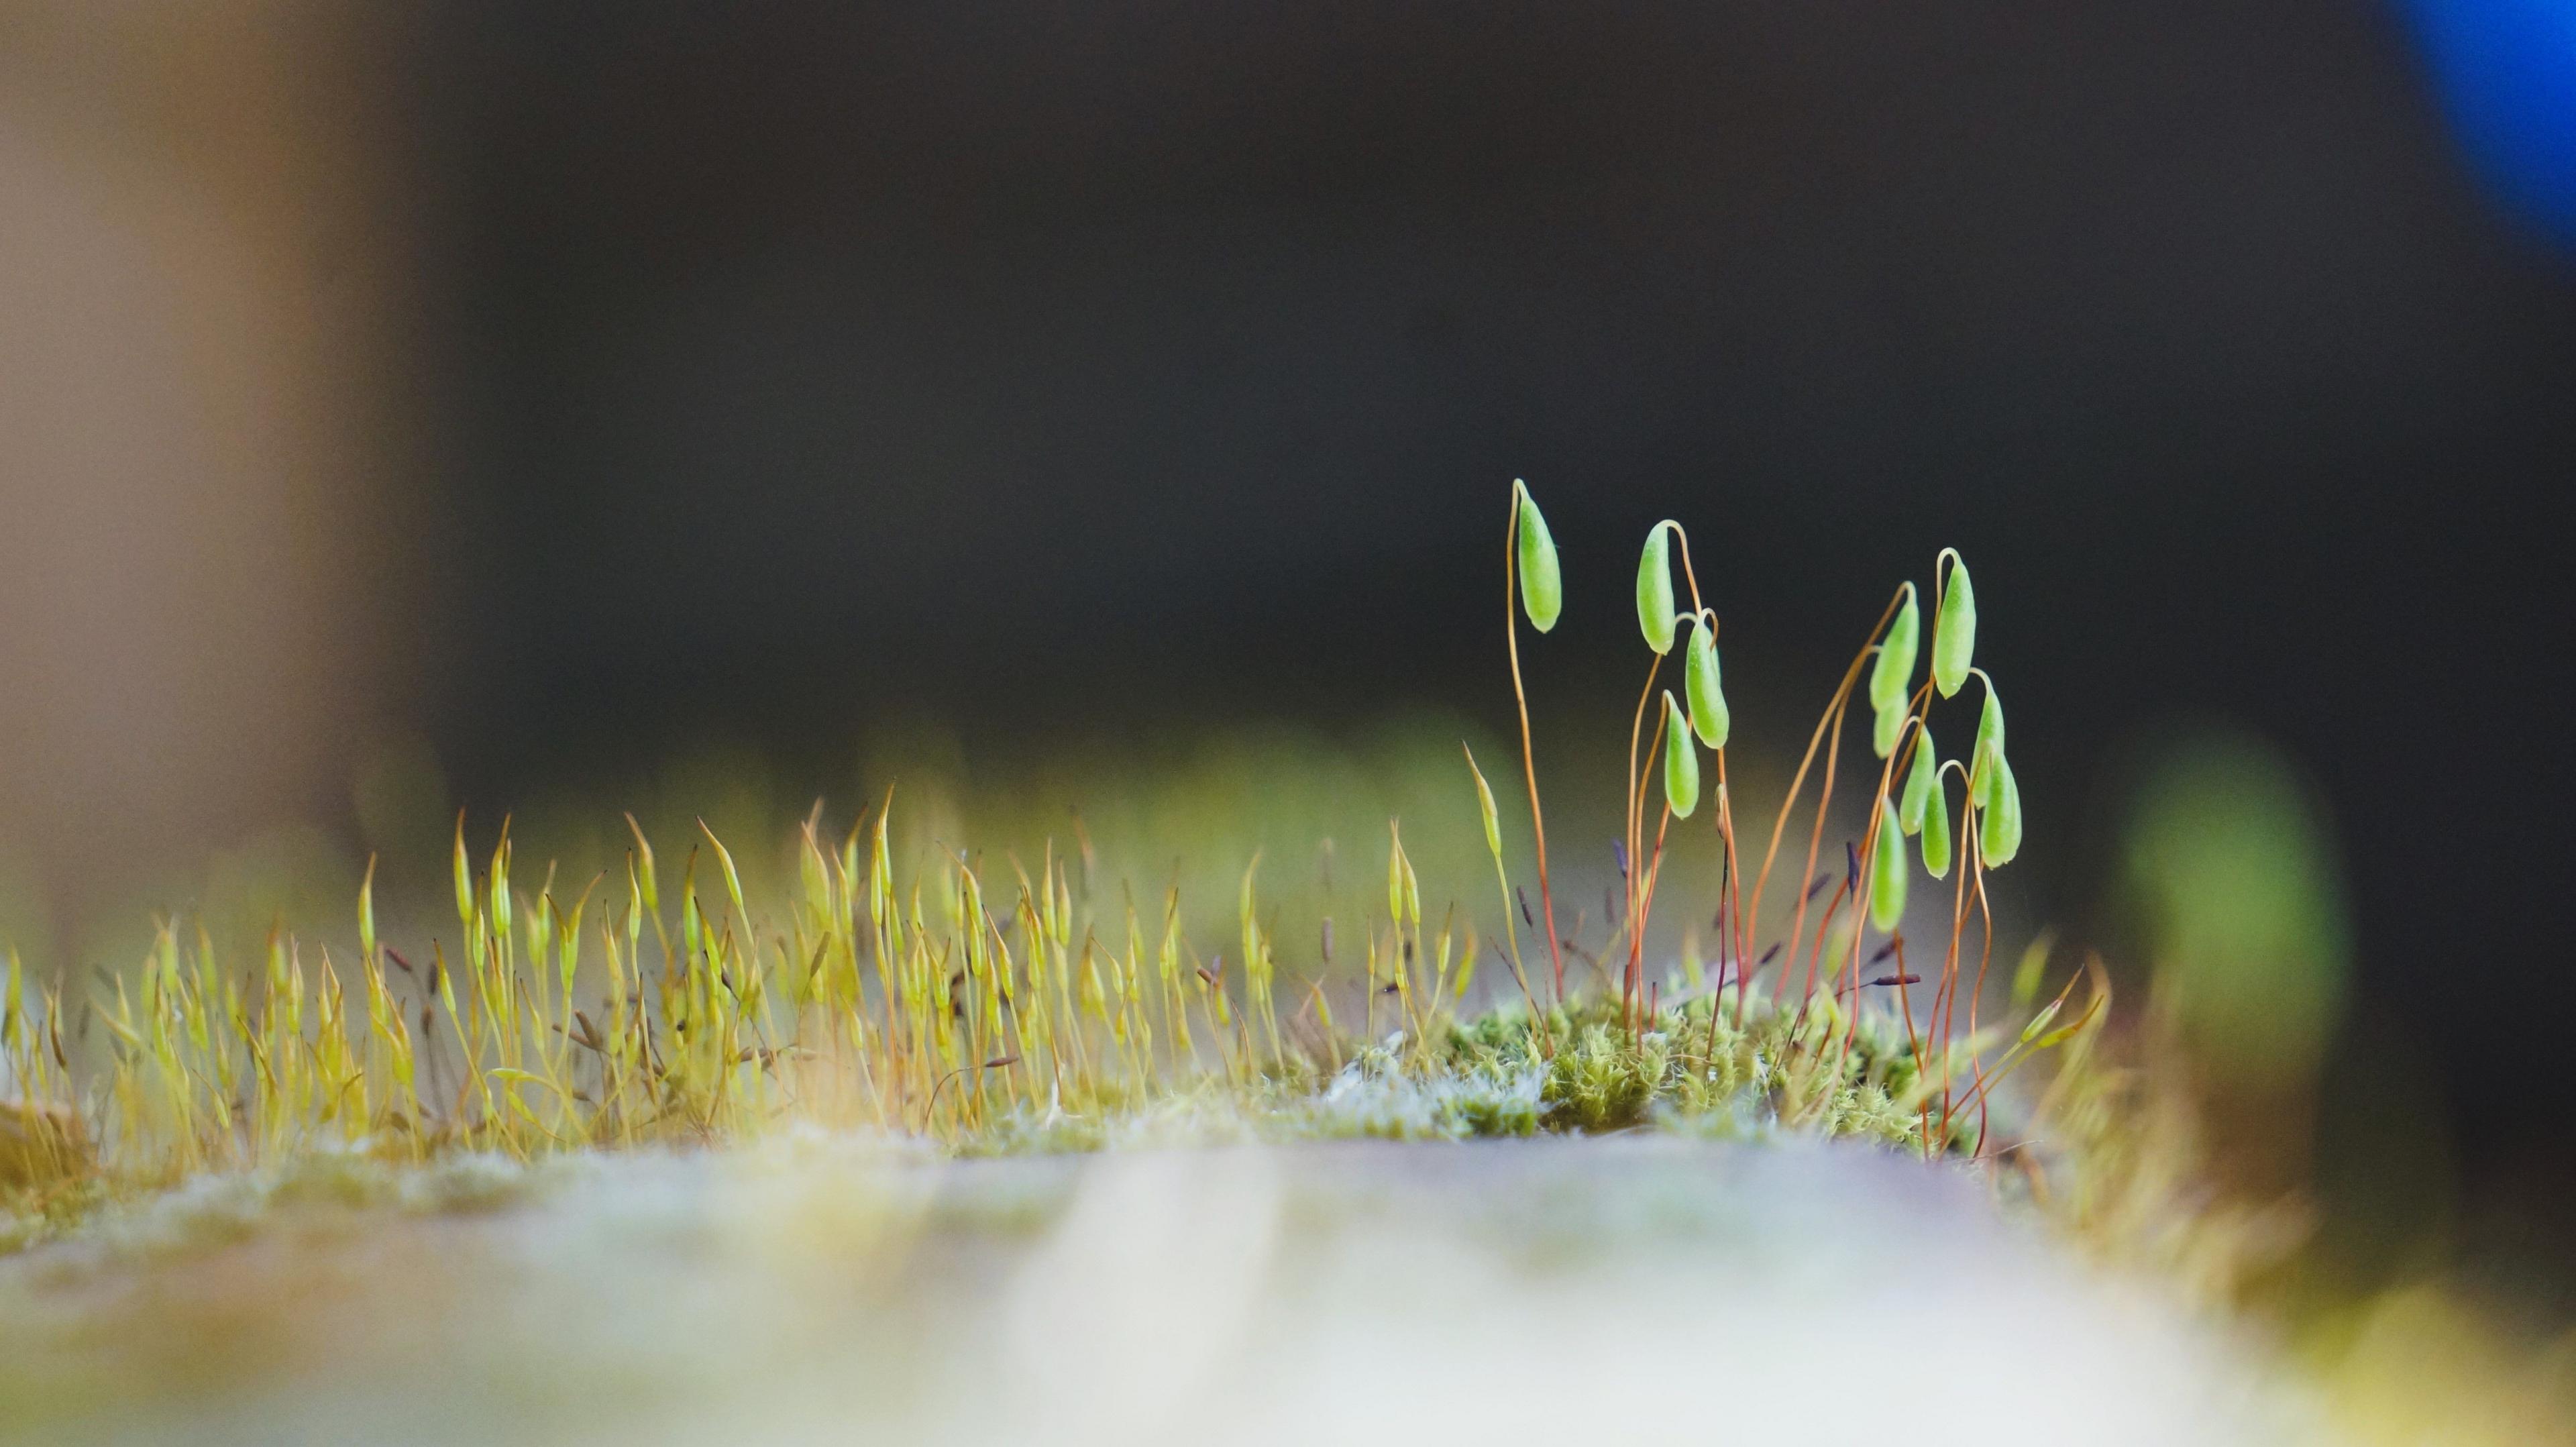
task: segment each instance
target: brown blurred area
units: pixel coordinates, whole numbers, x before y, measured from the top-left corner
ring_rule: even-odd
[[[402,704],[424,634],[370,580],[403,567],[422,520],[406,512],[405,439],[417,436],[402,344],[417,270],[404,255],[408,191],[401,140],[380,123],[391,28],[338,9],[279,0],[209,6],[57,0],[0,0],[0,839],[12,934],[39,950],[120,878],[181,864],[256,829],[341,804],[353,749]]]

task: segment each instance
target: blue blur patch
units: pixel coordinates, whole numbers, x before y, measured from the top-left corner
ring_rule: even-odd
[[[2426,50],[2449,115],[2475,167],[2508,204],[2564,244],[2576,248],[2576,0],[2405,0]]]

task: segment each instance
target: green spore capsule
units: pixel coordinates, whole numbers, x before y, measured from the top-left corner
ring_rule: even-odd
[[[1714,628],[1705,618],[1694,617],[1692,636],[1686,650],[1685,690],[1689,703],[1690,724],[1702,744],[1713,751],[1725,747],[1732,722],[1722,689]]]
[[[1903,586],[1904,601],[1882,641],[1870,680],[1869,695],[1873,708],[1881,713],[1902,707],[1907,700],[1918,652],[1920,623],[1915,587],[1909,582]]]
[[[1870,913],[1872,923],[1881,933],[1892,933],[1902,918],[1908,883],[1904,845],[1895,805],[1882,794],[1879,827],[1871,861]]]
[[[2017,854],[2023,834],[2022,808],[2016,779],[2008,762],[1999,755],[1993,761],[1994,778],[1989,788],[1990,797],[1982,811],[1979,842],[1980,856],[1987,867],[1999,867],[2010,862]]]
[[[1934,745],[1927,726],[1919,729],[1911,765],[1900,795],[1898,814],[1904,832],[1909,836],[1919,832],[1925,827],[1926,810],[1937,789],[1938,762]]]
[[[1936,770],[1920,823],[1922,860],[1927,874],[1936,879],[1946,878],[1952,856],[1952,840],[1945,796]]]
[[[1636,583],[1636,598],[1641,631],[1650,648],[1659,655],[1668,654],[1675,639],[1676,609],[1670,562],[1670,534],[1678,525],[1666,519],[1651,529],[1643,549]]]
[[[1976,608],[1972,584],[1963,560],[1952,553],[1946,583],[1942,591],[1936,618],[1932,657],[1932,677],[1942,697],[1953,697],[1965,682],[1972,664],[1976,625]]]
[[[1561,612],[1562,585],[1556,548],[1544,519],[1523,481],[1516,479],[1514,486],[1520,502],[1516,526],[1517,564],[1523,606],[1530,623],[1542,634],[1552,629]]]
[[[2005,723],[1997,692],[1988,679],[1977,734],[1970,756],[1971,792],[1980,808],[1990,807],[1997,768],[2003,760],[2005,745]]]
[[[1875,757],[1887,758],[1901,740],[1909,712],[1901,703],[1893,707],[1879,709],[1874,716],[1873,733],[1873,748]]]
[[[1665,790],[1668,804],[1676,817],[1689,817],[1695,809],[1700,791],[1699,773],[1695,749],[1681,709],[1670,691],[1664,693],[1666,724]]]

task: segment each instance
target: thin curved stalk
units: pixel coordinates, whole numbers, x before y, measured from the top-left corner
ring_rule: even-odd
[[[1506,627],[1507,645],[1523,748],[1525,774],[1533,819],[1537,871],[1541,892],[1541,914],[1551,958],[1555,995],[1560,1002],[1564,993],[1564,965],[1562,949],[1554,919],[1543,814],[1535,774],[1531,727],[1517,648],[1517,540],[1520,509],[1516,493],[1506,534]]]

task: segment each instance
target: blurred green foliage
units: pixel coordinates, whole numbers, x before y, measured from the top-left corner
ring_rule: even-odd
[[[2242,733],[2204,730],[2159,748],[2146,773],[2124,841],[2121,884],[2142,931],[2161,999],[2203,1066],[2225,1081],[2255,1090],[2312,1079],[2341,1015],[2352,948],[2335,845],[2327,817],[2294,767],[2277,749]]]

